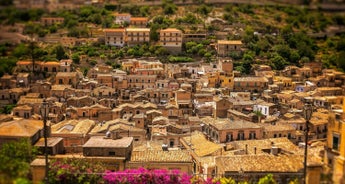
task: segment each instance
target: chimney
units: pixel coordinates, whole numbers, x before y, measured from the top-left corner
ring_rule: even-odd
[[[162,144],[162,150],[164,151],[168,151],[168,145],[164,144]]]
[[[271,148],[271,154],[277,156],[279,151],[279,148],[273,145]]]

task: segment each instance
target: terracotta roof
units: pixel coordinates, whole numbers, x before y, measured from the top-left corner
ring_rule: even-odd
[[[77,76],[77,72],[58,72],[56,75],[56,77],[76,77]]]
[[[92,147],[97,148],[127,148],[131,145],[133,141],[133,137],[125,137],[118,139],[107,139],[102,136],[92,136],[83,146],[83,148],[88,148]]]
[[[170,32],[168,33],[173,32],[177,32],[182,33],[182,31],[178,29],[174,28],[166,28],[168,29],[163,29],[159,31],[162,32]]]
[[[147,116],[149,114],[157,113],[158,114],[162,114],[162,112],[158,110],[153,109],[153,110],[146,111]]]
[[[167,162],[192,162],[192,159],[188,151],[186,150],[162,151],[164,150],[147,150],[145,151],[133,151],[131,157],[131,162],[158,162],[162,163]]]
[[[140,128],[135,127],[131,125],[125,124],[116,124],[114,125],[109,125],[108,130],[109,131],[116,131],[120,130],[134,132],[145,132],[145,130]]]
[[[0,137],[30,137],[42,129],[43,129],[43,121],[39,120],[23,119],[19,119],[21,120],[15,120],[7,122],[1,123],[0,126]]]
[[[152,123],[159,121],[164,121],[168,123],[169,121],[170,120],[166,117],[162,116],[157,116],[159,117],[155,117],[152,121]]]
[[[236,82],[248,81],[253,82],[268,82],[268,79],[265,77],[235,77],[234,80]]]
[[[117,13],[114,15],[119,16],[131,16],[131,14],[127,13]]]
[[[25,78],[29,76],[29,73],[18,73],[17,76],[17,78],[21,78],[24,77]]]
[[[199,157],[211,155],[212,154],[223,149],[222,146],[207,140],[204,134],[196,131],[197,132],[193,132],[191,136],[183,137],[182,140],[183,140],[188,144],[192,143],[191,144],[192,148],[194,149],[194,153]]]
[[[30,104],[40,104],[44,101],[43,100],[42,98],[28,98],[24,96],[21,96],[17,104],[19,105]]]
[[[211,125],[215,127],[219,130],[236,129],[242,129],[255,128],[257,129],[262,127],[252,122],[247,121],[243,120],[232,120],[225,118],[220,118],[204,117],[206,118],[202,118],[201,121],[206,124]]]
[[[103,32],[123,32],[124,34],[125,30],[124,28],[114,28],[112,29],[103,29]]]
[[[275,138],[256,140],[234,141],[227,144],[227,148],[228,146],[233,147],[233,151],[229,151],[228,150],[227,155],[232,155],[234,154],[234,150],[245,150],[245,149],[247,145],[247,151],[248,155],[250,155],[255,154],[254,152],[254,148],[256,148],[256,154],[265,154],[269,154],[265,152],[264,153],[263,149],[269,149],[272,147],[272,143],[277,147],[290,152],[293,153],[298,153],[302,150],[285,137],[280,137],[282,138]]]
[[[225,44],[238,45],[242,45],[242,41],[240,40],[218,40],[217,43],[220,44]]]
[[[63,138],[57,137],[48,137],[47,140],[47,145],[48,147],[52,147],[59,143],[59,142],[63,140]],[[45,146],[44,139],[45,138],[40,138],[38,142],[34,145],[38,147],[43,147]]]
[[[150,29],[148,28],[127,28],[126,31],[129,32],[150,32]]]
[[[55,66],[53,65],[57,66],[60,66],[60,63],[59,62],[51,61],[47,61],[49,62],[44,62],[43,65],[50,65]]]
[[[130,21],[148,21],[148,18],[146,17],[132,17],[131,16]]]
[[[51,130],[52,134],[65,133],[72,133],[87,134],[90,130],[95,124],[95,121],[87,119],[83,119],[85,120],[65,120],[51,126]]]
[[[51,88],[52,92],[54,90],[60,90],[58,91],[62,90],[65,90],[67,88],[71,88],[71,85],[52,85]]]
[[[90,133],[106,133],[106,132],[110,126],[118,124],[124,124],[133,125],[126,120],[124,119],[114,119],[116,120],[107,121],[103,123],[99,123],[92,129]]]
[[[284,155],[280,156],[268,155],[238,155],[236,156],[216,157],[216,162],[217,168],[219,173],[231,172],[235,172],[237,173],[241,170],[245,172],[275,172],[273,173],[280,172],[302,172],[303,168],[303,155]],[[315,164],[321,164],[320,160],[314,157],[308,157],[308,165]]]
[[[13,110],[32,110],[32,107],[27,105],[23,105],[15,107],[14,106]]]
[[[272,131],[270,132],[279,131],[294,131],[295,129],[292,125],[283,123],[277,123],[274,125],[273,125],[269,123],[267,123],[269,124],[266,123],[262,124],[262,125],[265,131]]]

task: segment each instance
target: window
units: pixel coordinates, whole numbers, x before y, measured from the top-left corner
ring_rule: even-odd
[[[170,147],[174,147],[174,139],[170,139],[169,143]]]
[[[340,135],[338,134],[333,134],[332,147],[333,150],[339,151],[340,139]]]
[[[244,140],[244,132],[243,131],[239,131],[238,134],[238,138],[236,139],[240,140]]]
[[[256,139],[256,132],[255,131],[251,131],[249,135],[249,139]]]
[[[226,136],[226,142],[230,142],[233,141],[233,134],[232,133],[228,133]]]
[[[115,156],[115,152],[111,151],[110,151],[108,155],[111,156]]]

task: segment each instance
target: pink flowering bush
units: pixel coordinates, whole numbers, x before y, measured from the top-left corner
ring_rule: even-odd
[[[48,179],[50,184],[73,183],[77,184],[80,183],[103,183],[102,174],[104,172],[105,168],[99,163],[89,162],[83,159],[65,159],[61,160],[52,160],[49,166],[49,175]]]
[[[103,178],[106,184],[126,184],[128,183],[133,184],[189,184],[191,183],[191,179],[192,177],[186,173],[182,173],[178,170],[172,170],[170,171],[162,169],[149,170],[144,168],[140,168],[138,169],[130,169],[123,171],[111,172],[107,171],[104,175]]]

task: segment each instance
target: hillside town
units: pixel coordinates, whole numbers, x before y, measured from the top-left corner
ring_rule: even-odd
[[[255,182],[271,173],[276,183],[288,183],[294,181],[312,184],[325,183],[345,183],[345,177],[345,134],[345,129],[342,125],[345,119],[345,73],[335,67],[327,68],[322,62],[301,57],[298,65],[290,63],[276,62],[272,65],[252,58],[249,69],[244,61],[240,66],[236,56],[247,54],[250,47],[244,36],[235,36],[246,34],[257,37],[265,37],[259,32],[246,33],[241,24],[225,25],[224,20],[216,19],[208,21],[221,27],[221,31],[196,31],[171,27],[167,27],[154,30],[148,26],[153,20],[148,17],[113,11],[114,23],[120,27],[106,27],[88,26],[90,33],[88,37],[68,35],[58,31],[44,36],[21,34],[8,30],[19,29],[21,25],[4,27],[0,38],[1,42],[25,43],[31,46],[50,44],[61,44],[66,51],[67,58],[44,60],[34,57],[33,50],[30,57],[18,59],[12,70],[4,72],[0,79],[0,105],[4,109],[0,115],[0,147],[14,141],[27,140],[30,144],[38,149],[38,155],[30,163],[30,175],[33,183],[39,183],[46,179],[48,163],[64,159],[80,159],[102,163],[107,170],[118,171],[140,168],[178,170],[203,179],[222,177],[232,178],[238,182]],[[85,47],[97,43],[104,45],[104,53],[111,55],[126,47],[127,53],[141,51],[129,49],[148,44],[157,46],[153,49],[156,54],[122,56],[111,62],[106,62],[105,56],[94,57],[89,54],[78,54],[77,58],[72,56],[80,51],[70,49],[77,46]],[[72,7],[79,7],[79,3],[62,2],[49,5],[43,1],[26,5],[27,1],[14,1],[15,8],[46,8],[50,11]],[[43,16],[36,24],[47,26],[64,24],[65,18],[56,16]],[[92,6],[101,6],[103,2],[91,2]],[[153,31],[157,33],[156,41],[151,40]],[[192,47],[187,46],[192,43],[203,43]],[[184,56],[186,52],[196,57]],[[333,33],[325,30],[326,36]],[[277,33],[269,33],[273,38]]]

